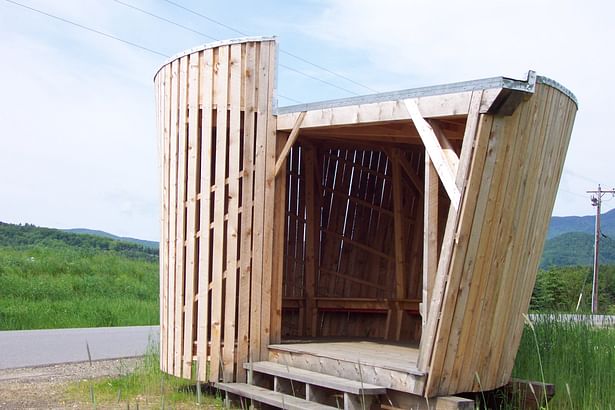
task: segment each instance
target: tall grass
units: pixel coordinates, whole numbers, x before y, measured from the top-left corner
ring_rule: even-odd
[[[75,384],[70,388],[68,393],[81,401],[86,397],[95,397],[96,402],[105,408],[116,408],[120,409],[135,408],[158,408],[163,409],[178,408],[196,408],[215,409],[224,407],[220,397],[212,394],[199,394],[194,381],[177,378],[162,372],[159,368],[159,360],[158,347],[152,344],[142,360],[134,370],[123,369],[123,374],[117,377],[104,378],[93,381],[84,380]]]
[[[608,409],[615,408],[615,329],[594,327],[587,323],[567,321],[556,317],[551,317],[534,323],[534,331],[527,325],[522,338],[513,373],[514,377],[532,380],[542,380],[542,372],[547,383],[554,383],[557,393],[550,403],[550,408],[563,409]]]
[[[31,246],[18,248],[0,247],[0,330],[137,325],[158,324],[158,294],[158,265],[156,261],[132,258],[110,251],[94,251],[66,246],[56,247]]]

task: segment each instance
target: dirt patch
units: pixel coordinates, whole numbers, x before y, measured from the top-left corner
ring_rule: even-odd
[[[103,377],[117,376],[133,370],[136,366],[140,359],[133,358],[129,359],[111,360],[65,364],[38,367],[0,370],[0,409],[56,409],[79,408],[93,408],[90,403],[76,401],[66,393],[68,387],[71,383],[82,380],[90,380]]]

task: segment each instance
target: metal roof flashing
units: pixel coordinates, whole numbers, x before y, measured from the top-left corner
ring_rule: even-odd
[[[536,83],[546,84],[559,90],[568,96],[578,105],[576,98],[573,93],[560,84],[546,77],[539,76],[533,71],[529,71],[525,80],[521,80],[504,77],[494,77],[483,79],[409,89],[379,93],[347,98],[329,100],[288,106],[277,108],[276,115],[298,112],[347,106],[392,101],[430,96],[450,94],[470,91],[500,88],[525,93],[534,93]]]

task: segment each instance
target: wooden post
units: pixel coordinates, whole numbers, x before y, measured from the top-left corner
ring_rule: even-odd
[[[308,143],[304,143],[303,146],[305,172],[307,229],[306,238],[305,277],[304,289],[305,303],[305,327],[304,334],[312,337],[316,336],[315,319],[315,309],[314,298],[316,295],[316,274],[318,263],[318,255],[319,219],[317,195],[318,191],[317,184],[315,168],[316,168],[316,155],[314,146]]]
[[[406,251],[405,247],[407,246],[406,230],[403,219],[403,191],[401,169],[399,157],[401,154],[396,151],[392,158],[392,187],[394,220],[394,239],[395,261],[395,298],[400,300],[406,297],[407,270]],[[403,313],[397,304],[392,314],[395,319],[395,326],[390,328],[395,332],[389,336],[395,340],[399,340],[400,336]]]
[[[424,206],[423,271],[422,312],[422,322],[425,327],[429,313],[429,301],[431,301],[431,297],[437,270],[438,256],[438,207],[439,189],[438,176],[427,151],[425,154],[425,187]]]

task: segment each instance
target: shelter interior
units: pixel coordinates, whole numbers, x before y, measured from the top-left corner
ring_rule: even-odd
[[[425,148],[416,128],[410,120],[381,123],[368,123],[339,127],[310,128],[303,130],[288,154],[286,166],[286,204],[281,337],[283,342],[311,339],[339,339],[384,340],[417,347],[421,336],[422,324],[426,320],[427,306],[423,301],[429,300],[435,273],[423,269],[425,240],[432,250],[424,255],[437,261],[437,250],[441,247],[450,200],[434,172],[429,178],[430,209],[425,210],[426,176],[434,166],[425,162]],[[459,157],[467,116],[451,116],[432,121],[431,125],[442,136],[441,143],[451,159]],[[430,230],[423,229],[427,217]]]

